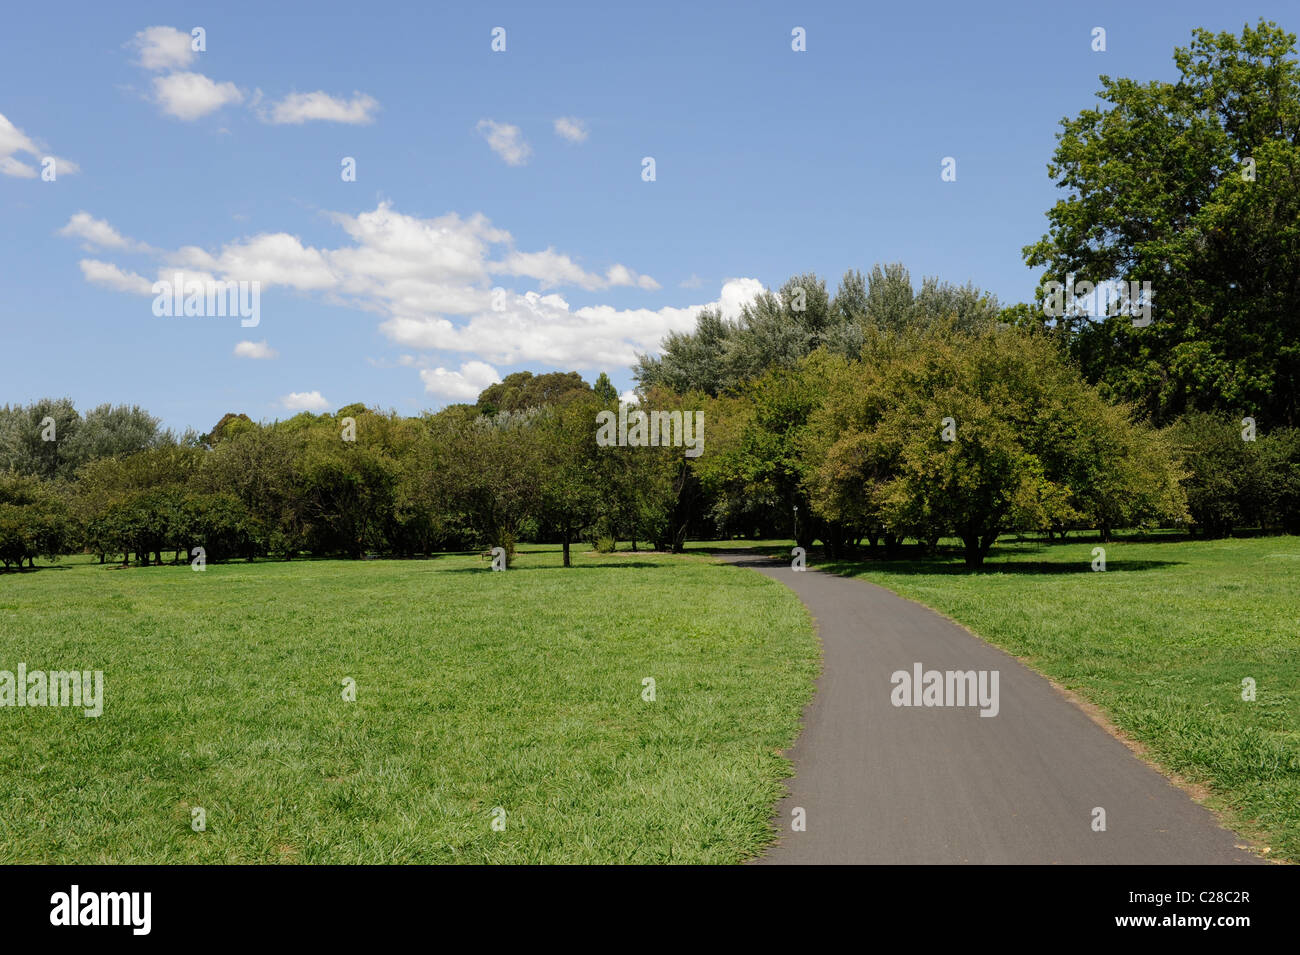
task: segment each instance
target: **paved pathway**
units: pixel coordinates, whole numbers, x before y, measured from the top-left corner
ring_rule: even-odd
[[[766,863],[981,863],[1250,864],[1260,859],[1238,847],[1244,841],[1218,825],[1213,816],[1127,749],[1035,672],[938,614],[870,583],[811,570],[796,574],[786,562],[733,553],[720,555],[783,582],[803,600],[816,619],[824,651],[824,670],[791,756],[796,773],[777,811],[778,842],[758,861]],[[978,707],[893,706],[891,674],[912,670],[918,661],[925,670],[998,671],[999,711],[995,717],[981,717]],[[1092,831],[1094,806],[1105,809],[1106,831]],[[806,830],[791,831],[792,810],[805,810]]]

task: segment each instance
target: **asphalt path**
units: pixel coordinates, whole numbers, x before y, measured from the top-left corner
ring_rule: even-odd
[[[1244,840],[1219,825],[1211,813],[1133,753],[1040,675],[941,615],[871,583],[816,571],[794,572],[787,561],[734,553],[717,555],[780,581],[800,596],[815,618],[824,654],[824,670],[790,755],[796,773],[776,811],[777,843],[757,861],[770,864],[1251,864],[1261,860],[1244,848]],[[992,672],[997,671],[997,711],[968,698],[965,705],[895,705],[895,700],[924,704],[925,675],[916,694],[895,673],[915,674],[918,663],[923,671],[986,672],[986,701],[992,697]],[[945,678],[941,690],[932,686],[931,701],[960,702],[958,690],[970,686],[969,678]]]

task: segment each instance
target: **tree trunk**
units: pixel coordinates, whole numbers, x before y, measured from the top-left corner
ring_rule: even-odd
[[[898,556],[900,548],[901,542],[900,538],[892,533],[884,533],[884,544],[885,554],[887,558],[893,558]]]
[[[566,523],[564,527],[563,546],[563,567],[567,568],[571,566],[570,551],[571,527]]]

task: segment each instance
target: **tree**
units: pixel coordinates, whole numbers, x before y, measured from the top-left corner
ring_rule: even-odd
[[[617,402],[619,393],[610,380],[607,373],[601,372],[592,388],[594,394],[598,402],[603,406],[608,406]]]
[[[201,440],[204,445],[214,448],[221,443],[248,431],[253,430],[256,426],[246,414],[227,412],[217,423],[209,433],[202,436]]]
[[[33,566],[35,557],[55,558],[66,552],[71,538],[71,527],[66,504],[55,487],[36,478],[12,473],[0,474],[0,561],[6,569],[14,564],[21,569],[24,561]]]
[[[1104,317],[1085,307],[1060,319],[1072,351],[1090,381],[1102,383],[1104,394],[1135,402],[1155,420],[1166,422],[1190,409],[1251,414],[1287,424],[1300,423],[1300,319],[1293,305],[1300,296],[1300,68],[1295,59],[1295,36],[1263,20],[1238,36],[1196,29],[1191,46],[1174,51],[1180,78],[1173,83],[1101,77],[1103,106],[1064,120],[1049,173],[1068,194],[1048,210],[1049,232],[1023,251],[1028,265],[1045,267],[1043,281],[1105,283],[1114,280],[1151,283],[1150,324],[1124,311]]]
[[[265,552],[288,560],[307,546],[306,530],[307,522],[299,481],[300,465],[307,432],[293,432],[276,426],[262,427],[249,422],[249,427],[239,429],[220,439],[203,461],[203,465],[195,479],[199,490],[209,494],[230,493],[237,498],[247,514],[256,519],[264,531]]]
[[[502,381],[489,386],[480,393],[477,403],[478,410],[492,415],[498,411],[517,412],[561,403],[590,394],[591,390],[578,372],[555,372],[534,376],[531,372],[524,371],[510,374]]]
[[[1207,537],[1228,536],[1236,526],[1261,525],[1269,503],[1266,476],[1260,441],[1243,440],[1241,422],[1225,416],[1195,413],[1185,417],[1170,429],[1170,437],[1182,456],[1186,472],[1183,483],[1193,526]]]
[[[706,487],[717,496],[720,515],[734,523],[745,522],[783,534],[788,531],[800,546],[810,547],[815,537],[823,537],[833,549],[838,542],[837,528],[815,521],[803,483],[804,473],[801,443],[810,413],[817,408],[825,392],[819,372],[826,356],[823,352],[793,368],[777,366],[747,385],[740,400],[719,399],[710,403],[710,452],[696,465]]]
[[[1007,328],[968,336],[936,328],[906,336],[890,350],[879,347],[871,360],[824,367],[826,399],[810,416],[804,447],[805,486],[815,512],[826,519],[855,523],[869,533],[876,525],[899,537],[912,535],[932,549],[941,537],[952,534],[962,539],[967,566],[979,567],[1000,533],[1008,529],[1057,527],[1089,515],[1114,520],[1121,516],[1137,521],[1176,520],[1183,516],[1175,464],[1156,437],[1112,408],[1063,361],[1056,346],[1043,334]],[[1127,465],[1117,453],[1131,454],[1140,464]],[[1133,500],[1119,510],[1116,497]]]
[[[128,455],[155,446],[162,438],[159,420],[138,406],[114,405],[105,403],[87,412],[74,434],[69,437],[63,451],[70,468],[74,469],[89,461],[105,457]]]
[[[478,541],[505,549],[508,562],[513,559],[514,547],[524,520],[537,515],[543,483],[540,471],[541,443],[537,419],[545,413],[541,408],[528,411],[501,411],[492,416],[479,414],[475,408],[463,406],[445,409],[431,421],[435,440],[442,446],[441,469],[436,477],[439,496],[452,511],[462,515]]]
[[[571,566],[570,543],[597,515],[601,499],[599,450],[596,444],[596,415],[601,406],[594,396],[550,408],[538,419],[541,486],[537,512],[538,516],[554,525],[561,534],[563,567]]]
[[[381,549],[387,544],[382,533],[393,510],[396,469],[390,457],[385,454],[376,437],[359,423],[357,441],[345,441],[332,421],[329,426],[312,429],[295,466],[296,490],[300,502],[308,546],[316,553],[341,552],[354,559],[361,559],[369,549]]]
[[[71,476],[74,466],[67,453],[69,442],[74,439],[83,422],[71,399],[45,398],[26,406],[0,407],[0,470],[10,470],[47,480]]]

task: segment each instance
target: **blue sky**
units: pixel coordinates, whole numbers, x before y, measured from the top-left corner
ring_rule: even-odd
[[[1020,251],[1045,230],[1044,213],[1058,195],[1045,174],[1060,119],[1093,104],[1098,75],[1173,78],[1172,51],[1198,26],[1236,32],[1262,15],[1293,31],[1300,25],[1294,3],[1056,4],[666,3],[645,4],[362,4],[318,0],[309,4],[216,3],[11,4],[0,45],[0,403],[69,395],[82,410],[103,402],[142,404],[172,427],[206,430],[227,410],[265,420],[359,401],[409,414],[472,397],[492,379],[520,369],[607,371],[620,389],[631,388],[630,359],[712,302],[732,311],[755,289],[811,269],[835,285],[845,269],[901,260],[914,274],[977,283],[1008,303],[1028,299],[1036,282]],[[230,317],[155,317],[151,283],[180,269],[188,278],[260,281],[260,324],[251,328]],[[944,156],[957,159],[957,182],[940,181]],[[207,49],[195,53],[183,38],[202,26]],[[806,53],[791,50],[792,28],[806,29]],[[1106,52],[1090,49],[1094,26],[1106,28]],[[356,159],[356,182],[341,179],[342,158]],[[491,50],[493,27],[505,28],[505,52]],[[43,157],[55,157],[55,181],[41,179]],[[641,178],[645,156],[655,158],[655,182]]]

